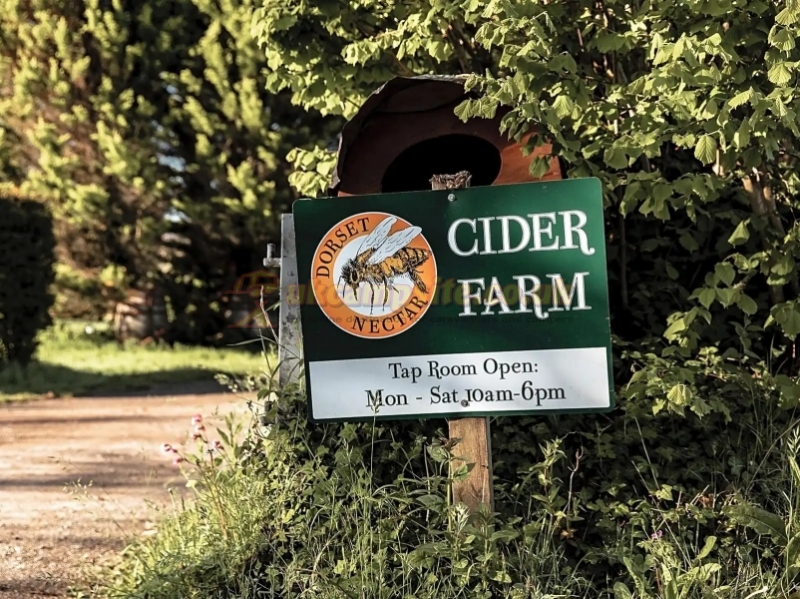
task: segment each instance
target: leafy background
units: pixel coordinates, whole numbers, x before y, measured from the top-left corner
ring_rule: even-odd
[[[465,473],[436,423],[309,425],[300,389],[263,389],[267,424],[254,428],[224,456],[196,459],[198,504],[163,522],[159,536],[133,545],[116,568],[102,576],[95,592],[117,597],[599,597],[628,598],[792,597],[798,589],[798,399],[796,336],[800,331],[797,204],[797,40],[800,3],[796,0],[614,0],[522,1],[257,0],[214,4],[196,1],[134,12],[92,4],[38,27],[11,2],[2,13],[4,30],[30,30],[0,64],[6,70],[25,52],[36,52],[27,69],[14,70],[16,96],[2,87],[9,114],[0,153],[10,163],[5,176],[60,203],[104,215],[126,214],[131,196],[192,211],[231,219],[266,216],[247,189],[270,195],[246,155],[276,166],[287,193],[267,199],[275,209],[290,194],[319,195],[327,186],[335,159],[326,127],[352,116],[370,92],[395,75],[468,73],[466,87],[477,95],[456,109],[462,119],[492,117],[500,106],[510,107],[502,129],[515,138],[534,126],[532,145],[549,141],[572,177],[596,176],[603,181],[618,405],[612,415],[498,420],[492,424],[498,513],[469,522],[461,507],[450,502],[448,482]],[[189,192],[185,176],[143,176],[165,166],[151,161],[153,140],[178,140],[182,157],[206,184]],[[105,58],[108,71],[123,77],[96,80],[83,109],[100,117],[60,111],[61,93],[83,95],[79,74]],[[46,75],[52,76],[53,119],[29,119],[25,93]],[[156,84],[142,98],[169,98],[165,133],[137,116],[153,108],[124,86]],[[260,100],[303,136],[274,138],[262,127]],[[83,17],[91,49],[63,51],[64,25]],[[61,118],[89,124],[85,144],[70,145],[57,128]],[[75,170],[77,148],[114,157],[87,172]],[[177,26],[181,9],[209,23],[207,35]],[[139,69],[136,56],[158,46],[168,52]],[[227,139],[255,139],[243,155],[227,152]],[[93,266],[134,264],[140,257],[135,251]],[[135,24],[145,42],[136,47],[123,35]],[[141,207],[125,224],[155,222]],[[219,55],[257,61],[252,70]],[[20,148],[35,149],[33,162],[21,162]],[[109,236],[138,230],[114,225]],[[546,165],[535,160],[531,172],[541,174]]]

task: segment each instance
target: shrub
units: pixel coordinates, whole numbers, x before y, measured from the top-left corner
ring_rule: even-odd
[[[239,444],[223,433],[226,454],[189,461],[198,500],[162,522],[158,535],[131,544],[113,570],[105,571],[94,589],[95,596],[133,599],[303,597],[330,599],[500,597],[543,599],[548,597],[622,599],[749,597],[784,598],[797,591],[791,539],[798,531],[796,454],[800,425],[795,412],[780,409],[773,382],[767,374],[747,390],[740,381],[718,383],[712,392],[740,398],[731,404],[732,420],[666,411],[657,414],[633,400],[609,416],[497,420],[494,435],[497,511],[469,521],[462,505],[451,505],[448,479],[450,451],[440,432],[442,422],[320,425],[307,422],[303,395],[287,388],[269,406],[266,427],[255,426]]]
[[[35,353],[37,334],[52,322],[48,311],[53,303],[50,287],[54,277],[53,265],[55,244],[51,219],[43,205],[39,202],[0,197],[0,300],[0,344],[5,346],[8,361],[27,364]]]

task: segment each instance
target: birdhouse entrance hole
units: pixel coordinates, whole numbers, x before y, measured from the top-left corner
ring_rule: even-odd
[[[381,191],[385,193],[430,190],[430,180],[433,175],[451,174],[464,170],[471,172],[471,186],[489,186],[496,180],[501,170],[502,162],[498,148],[488,141],[476,136],[461,134],[451,134],[425,140],[406,149],[392,162],[386,170],[382,180]]]

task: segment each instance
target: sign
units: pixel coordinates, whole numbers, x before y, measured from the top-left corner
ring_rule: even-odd
[[[300,304],[309,410],[312,420],[340,420],[466,417],[579,411],[600,413],[614,407],[603,210],[601,185],[598,179],[577,179],[553,182],[296,201],[293,207],[298,266],[298,286],[286,290],[289,301]]]

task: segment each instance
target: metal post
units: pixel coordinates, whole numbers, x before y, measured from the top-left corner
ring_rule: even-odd
[[[283,214],[281,218],[280,296],[279,315],[279,338],[278,351],[279,363],[278,382],[281,387],[299,380],[303,365],[302,340],[300,325],[300,302],[303,298],[299,297],[295,234],[292,214]]]

